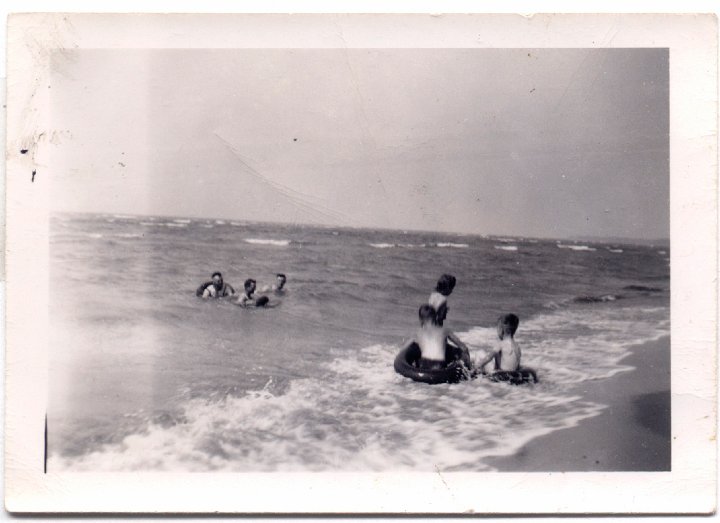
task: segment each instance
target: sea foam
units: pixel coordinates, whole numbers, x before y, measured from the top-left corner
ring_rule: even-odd
[[[570,245],[557,243],[557,247],[563,249],[567,249],[575,251],[585,251],[592,252],[597,251],[597,249],[586,245]]]
[[[260,245],[283,246],[287,246],[290,244],[290,240],[283,239],[283,240],[268,239],[260,238],[246,238],[244,241],[247,243]]]
[[[470,244],[464,243],[442,242],[440,242],[436,244],[436,246],[442,248],[468,248]]]
[[[606,407],[569,392],[576,383],[604,378],[633,369],[620,362],[633,344],[667,335],[670,321],[654,321],[664,315],[663,309],[638,311],[632,315],[620,310],[564,310],[523,321],[516,337],[523,349],[523,364],[537,369],[541,381],[537,385],[514,387],[480,378],[467,383],[426,386],[394,373],[391,363],[400,347],[378,343],[349,353],[333,352],[317,377],[293,379],[287,388],[275,392],[270,379],[263,388],[237,396],[226,395],[216,400],[187,400],[182,412],[169,418],[147,420],[147,425],[124,438],[121,443],[106,445],[91,453],[72,458],[50,455],[51,470],[95,471],[329,471],[492,471],[483,458],[512,454],[535,437],[578,424],[582,420],[600,414]],[[475,360],[497,341],[495,328],[477,327],[457,335],[470,346]],[[548,332],[576,332],[560,344]]]

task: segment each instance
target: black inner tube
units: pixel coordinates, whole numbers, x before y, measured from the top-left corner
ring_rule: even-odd
[[[467,374],[466,367],[462,362],[462,351],[453,345],[446,344],[446,354],[445,365],[441,368],[426,369],[419,366],[419,362],[421,357],[421,352],[419,346],[414,342],[399,352],[395,360],[394,365],[396,372],[415,381],[431,384],[448,383],[456,383],[466,378]]]

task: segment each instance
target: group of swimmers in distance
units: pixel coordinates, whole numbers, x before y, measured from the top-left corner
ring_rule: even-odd
[[[214,272],[211,277],[211,281],[201,284],[196,291],[196,296],[206,299],[216,298],[232,298],[237,297],[232,303],[244,308],[253,307],[269,307],[273,305],[268,296],[264,295],[260,296],[255,296],[255,292],[257,288],[257,282],[253,279],[247,279],[244,283],[244,291],[238,295],[230,284],[224,282],[221,272]],[[260,292],[272,292],[277,296],[282,296],[286,293],[285,286],[287,279],[286,275],[279,272],[276,276],[276,283],[271,286],[265,286]]]
[[[502,314],[497,321],[498,342],[485,355],[473,363],[468,347],[449,328],[442,326],[449,310],[447,299],[456,285],[456,277],[444,273],[438,281],[426,304],[421,305],[418,312],[420,324],[415,339],[408,342],[407,346],[416,343],[420,349],[421,356],[417,363],[418,368],[425,370],[443,369],[448,365],[446,358],[446,346],[449,341],[460,349],[459,360],[468,372],[486,374],[503,378],[507,373],[526,372],[533,381],[537,383],[537,376],[533,370],[521,367],[521,350],[514,337],[519,325],[519,317],[514,314]]]

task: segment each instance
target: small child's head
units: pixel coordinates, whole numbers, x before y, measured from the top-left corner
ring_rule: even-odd
[[[498,317],[497,330],[499,339],[503,340],[506,335],[512,338],[517,330],[519,323],[519,319],[517,315],[513,314],[505,314]]]
[[[433,324],[433,325],[437,324],[437,319],[436,312],[434,308],[428,304],[423,304],[419,309],[418,313],[421,326],[423,326],[429,323]]]
[[[256,287],[256,281],[253,279],[246,279],[244,283],[244,288],[247,293],[250,293],[254,291]]]
[[[456,278],[449,274],[443,274],[439,279],[436,286],[436,291],[445,296],[449,296],[452,292],[456,284]]]

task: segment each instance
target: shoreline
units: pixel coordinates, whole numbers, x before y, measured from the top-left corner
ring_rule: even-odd
[[[583,420],[576,426],[563,429],[532,439],[511,456],[487,457],[483,461],[500,472],[560,472],[583,471],[669,471],[671,467],[670,358],[670,336],[631,348],[631,353],[622,360],[622,364],[633,366],[634,370],[617,374],[607,379],[578,384],[567,393],[581,395],[584,399],[608,406],[599,415]]]

